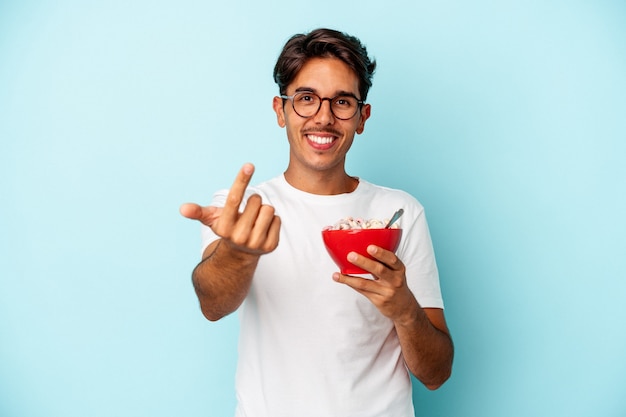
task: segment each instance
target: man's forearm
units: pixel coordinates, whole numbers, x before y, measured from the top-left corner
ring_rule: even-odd
[[[432,390],[439,388],[449,377],[451,373],[454,353],[453,343],[446,326],[442,310],[438,309],[422,309],[419,305],[412,315],[411,319],[404,322],[395,324],[406,365],[413,375],[418,379],[428,388]]]
[[[208,254],[195,268],[192,275],[193,284],[203,314],[209,321],[216,321],[233,312],[241,305],[249,290],[254,272],[258,263],[260,255],[249,254],[229,249],[227,242],[217,241],[207,249]]]

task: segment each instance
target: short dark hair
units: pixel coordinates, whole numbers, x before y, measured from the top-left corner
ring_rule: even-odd
[[[278,85],[280,94],[286,94],[287,87],[297,75],[306,62],[312,58],[321,58],[334,57],[343,61],[354,71],[358,78],[360,99],[365,101],[369,90],[372,85],[372,79],[376,66],[375,60],[369,58],[366,48],[358,38],[336,30],[322,28],[311,31],[307,34],[296,34],[287,41],[276,63],[273,74],[274,80]]]

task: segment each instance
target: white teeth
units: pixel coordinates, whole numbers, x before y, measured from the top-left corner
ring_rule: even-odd
[[[330,137],[322,137],[320,136],[308,135],[309,140],[310,140],[318,144],[328,144],[332,142],[334,138]]]

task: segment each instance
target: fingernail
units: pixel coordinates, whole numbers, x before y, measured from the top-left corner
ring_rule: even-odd
[[[352,252],[350,252],[347,256],[347,260],[351,262],[355,261],[357,258],[357,257],[356,253]]]

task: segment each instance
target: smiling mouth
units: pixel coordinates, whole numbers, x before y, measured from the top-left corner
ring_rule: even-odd
[[[313,129],[303,132],[308,141],[314,146],[325,147],[332,145],[335,141],[341,137],[341,133],[332,129],[321,129],[319,130]]]
[[[312,142],[319,145],[326,145],[331,143],[337,138],[334,136],[321,136],[313,134],[309,134],[305,136],[307,137],[307,139]]]

